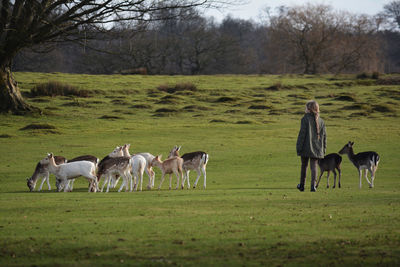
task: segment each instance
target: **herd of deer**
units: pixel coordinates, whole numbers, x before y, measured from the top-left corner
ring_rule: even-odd
[[[86,155],[68,160],[61,156],[56,156],[49,154],[36,165],[36,169],[31,177],[27,179],[27,184],[30,191],[34,191],[37,181],[43,177],[39,192],[46,180],[50,191],[49,174],[51,173],[56,176],[56,183],[57,191],[72,191],[74,179],[80,176],[86,177],[90,181],[89,186],[89,191],[103,191],[106,184],[107,186],[107,192],[116,186],[120,178],[124,179],[118,193],[125,187],[126,192],[130,184],[130,191],[138,189],[138,183],[140,183],[140,190],[142,190],[143,178],[143,173],[146,172],[149,178],[147,188],[150,189],[154,187],[154,180],[155,174],[152,167],[156,166],[160,168],[162,172],[162,177],[158,189],[160,189],[167,173],[170,177],[169,189],[171,189],[172,178],[171,175],[175,174],[177,178],[177,190],[179,187],[179,181],[181,177],[181,187],[183,190],[185,181],[187,180],[188,189],[190,187],[189,176],[189,171],[194,169],[197,173],[197,177],[193,187],[196,187],[202,172],[204,177],[204,181],[203,188],[206,189],[206,167],[209,157],[207,153],[200,151],[179,155],[180,147],[176,146],[170,152],[168,159],[161,161],[161,156],[154,156],[149,153],[140,153],[132,155],[129,152],[130,145],[126,144],[123,146],[117,147],[108,155],[100,161],[97,157],[90,155]],[[99,187],[99,182],[104,175],[104,181],[101,190]]]
[[[119,192],[125,187],[126,191],[137,190],[140,182],[140,191],[142,191],[143,177],[143,173],[146,172],[149,178],[147,188],[151,190],[154,186],[155,173],[151,168],[156,166],[161,169],[162,175],[158,189],[160,189],[167,173],[170,176],[169,189],[172,189],[172,174],[175,174],[177,178],[177,184],[176,189],[179,188],[180,177],[182,190],[187,180],[187,188],[190,188],[189,171],[194,170],[198,173],[193,187],[196,187],[202,173],[204,177],[203,189],[206,189],[206,167],[209,157],[207,153],[200,151],[179,155],[180,147],[176,146],[171,150],[167,159],[162,161],[161,156],[154,156],[149,153],[140,153],[132,155],[129,152],[130,145],[126,144],[117,148],[99,162],[97,157],[89,155],[81,156],[67,161],[64,157],[49,154],[37,164],[36,168],[31,178],[27,178],[27,184],[30,191],[34,190],[38,180],[43,177],[39,192],[46,180],[49,190],[51,190],[49,179],[50,172],[56,176],[56,183],[57,191],[72,191],[74,179],[80,176],[86,177],[90,182],[89,187],[89,191],[103,191],[106,184],[108,193],[110,188],[115,188],[121,176],[123,181],[118,191]],[[328,172],[327,177],[327,186],[329,189],[329,177],[331,170],[334,174],[334,182],[333,189],[336,185],[336,168],[339,174],[338,187],[341,188],[341,167],[342,157],[338,154],[347,154],[350,160],[358,170],[359,176],[359,186],[361,189],[362,183],[362,173],[365,169],[365,176],[370,188],[374,186],[375,173],[377,169],[380,158],[376,152],[371,151],[354,154],[353,148],[354,142],[348,142],[338,153],[327,154],[324,158],[319,160],[320,174],[316,186],[317,188],[324,172]],[[103,184],[100,190],[99,186],[100,178],[105,176]],[[367,174],[369,171],[371,176],[371,181],[369,181]]]

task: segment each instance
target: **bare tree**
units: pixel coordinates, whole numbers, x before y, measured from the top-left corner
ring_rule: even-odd
[[[353,15],[345,12],[335,12],[331,6],[307,4],[303,6],[281,7],[277,15],[270,17],[269,34],[269,40],[270,58],[279,60],[281,64],[278,68],[285,72],[302,72],[306,74],[314,74],[324,72],[340,72],[344,70],[354,70],[360,63],[362,58],[373,56],[372,48],[376,48],[376,42],[372,42],[373,38],[373,34],[376,28],[369,17]]]
[[[59,42],[71,38],[71,33],[84,32],[89,28],[91,33],[95,30],[105,30],[117,21],[152,21],[166,19],[158,15],[163,13],[157,11],[170,9],[181,10],[192,7],[208,7],[218,4],[223,4],[224,1],[210,0],[167,0],[163,1],[149,0],[83,0],[79,1],[75,0],[1,0],[0,5],[0,111],[4,112],[23,113],[36,110],[25,102],[11,71],[12,60],[21,49],[49,42]],[[81,39],[86,38],[85,34],[75,34],[73,38]],[[180,15],[178,11],[173,14]]]
[[[398,0],[397,1],[393,1],[385,5],[383,13],[388,17],[393,20],[393,22],[397,24],[397,25],[400,30],[400,1]]]

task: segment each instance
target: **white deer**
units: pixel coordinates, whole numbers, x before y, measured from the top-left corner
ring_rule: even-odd
[[[370,188],[374,188],[374,180],[376,171],[380,160],[380,156],[374,151],[362,152],[354,154],[353,148],[354,142],[349,141],[339,152],[339,154],[347,154],[350,160],[354,165],[357,169],[359,173],[359,188],[363,187],[362,186],[362,170],[366,169],[365,170],[365,178],[368,183]],[[367,176],[369,170],[371,177],[371,183]]]
[[[65,163],[58,165],[55,162],[53,154],[52,153],[40,161],[41,164],[48,164],[50,173],[53,173],[56,177],[58,186],[57,190],[61,192],[61,188],[64,188],[64,192],[68,192],[68,180],[73,179],[80,176],[83,176],[93,181],[95,189],[94,191],[96,192],[97,185],[96,172],[96,166],[93,162],[87,161],[78,161],[69,163]],[[90,193],[90,187],[89,190]]]
[[[130,191],[134,190],[132,184],[134,183],[134,189],[136,192],[137,190],[138,184],[138,180],[140,177],[140,191],[142,191],[143,179],[143,173],[145,169],[147,164],[146,160],[143,156],[139,155],[133,155],[131,156],[129,151],[130,145],[131,144],[125,144],[122,149],[124,157],[128,157],[131,158],[131,170],[132,176],[130,182]],[[132,180],[133,177],[133,182]]]

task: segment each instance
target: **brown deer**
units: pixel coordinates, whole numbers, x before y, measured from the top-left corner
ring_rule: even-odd
[[[325,171],[327,171],[328,172],[327,177],[327,188],[329,188],[329,180],[330,172],[332,171],[334,175],[334,183],[333,188],[335,188],[336,184],[336,177],[337,177],[335,169],[337,169],[339,174],[338,185],[339,188],[341,188],[341,166],[342,158],[339,154],[335,153],[332,153],[327,155],[322,159],[318,159],[318,164],[320,168],[320,175],[317,182],[316,186],[317,188],[319,184],[322,176]]]
[[[179,182],[180,176],[182,180],[182,184],[181,186],[183,190],[183,176],[182,171],[183,159],[179,157],[175,157],[169,158],[163,161],[161,161],[161,155],[159,155],[154,158],[151,163],[151,166],[156,166],[160,168],[162,172],[162,176],[160,184],[158,188],[159,190],[165,178],[165,174],[169,174],[170,180],[169,189],[173,188],[172,187],[171,182],[172,184],[172,173],[176,174],[177,180],[177,184],[176,189],[180,188],[179,187]]]
[[[197,188],[196,187],[202,172],[204,177],[204,181],[203,188],[206,189],[206,166],[208,162],[209,156],[207,153],[200,151],[195,151],[197,152],[186,153],[183,155],[181,157],[184,160],[183,166],[184,176],[182,184],[184,185],[186,178],[187,180],[188,188],[190,188],[189,173],[190,170],[195,170],[197,173],[197,177],[194,184],[193,188]],[[179,154],[179,149],[180,151],[181,146],[176,146],[170,151],[169,156],[169,158],[174,157],[180,157]]]

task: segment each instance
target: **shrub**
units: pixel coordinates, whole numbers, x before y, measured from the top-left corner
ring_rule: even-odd
[[[367,74],[369,73],[364,72],[362,73],[357,74],[356,78],[359,79],[367,79],[371,77]]]
[[[378,72],[373,72],[371,76],[372,79],[379,79],[380,73]]]
[[[80,90],[76,87],[63,83],[55,81],[49,81],[49,82],[36,85],[33,89],[32,87],[30,94],[34,97],[39,96],[52,96],[50,97],[59,96],[70,96],[85,97],[89,97],[91,93],[87,90]]]

